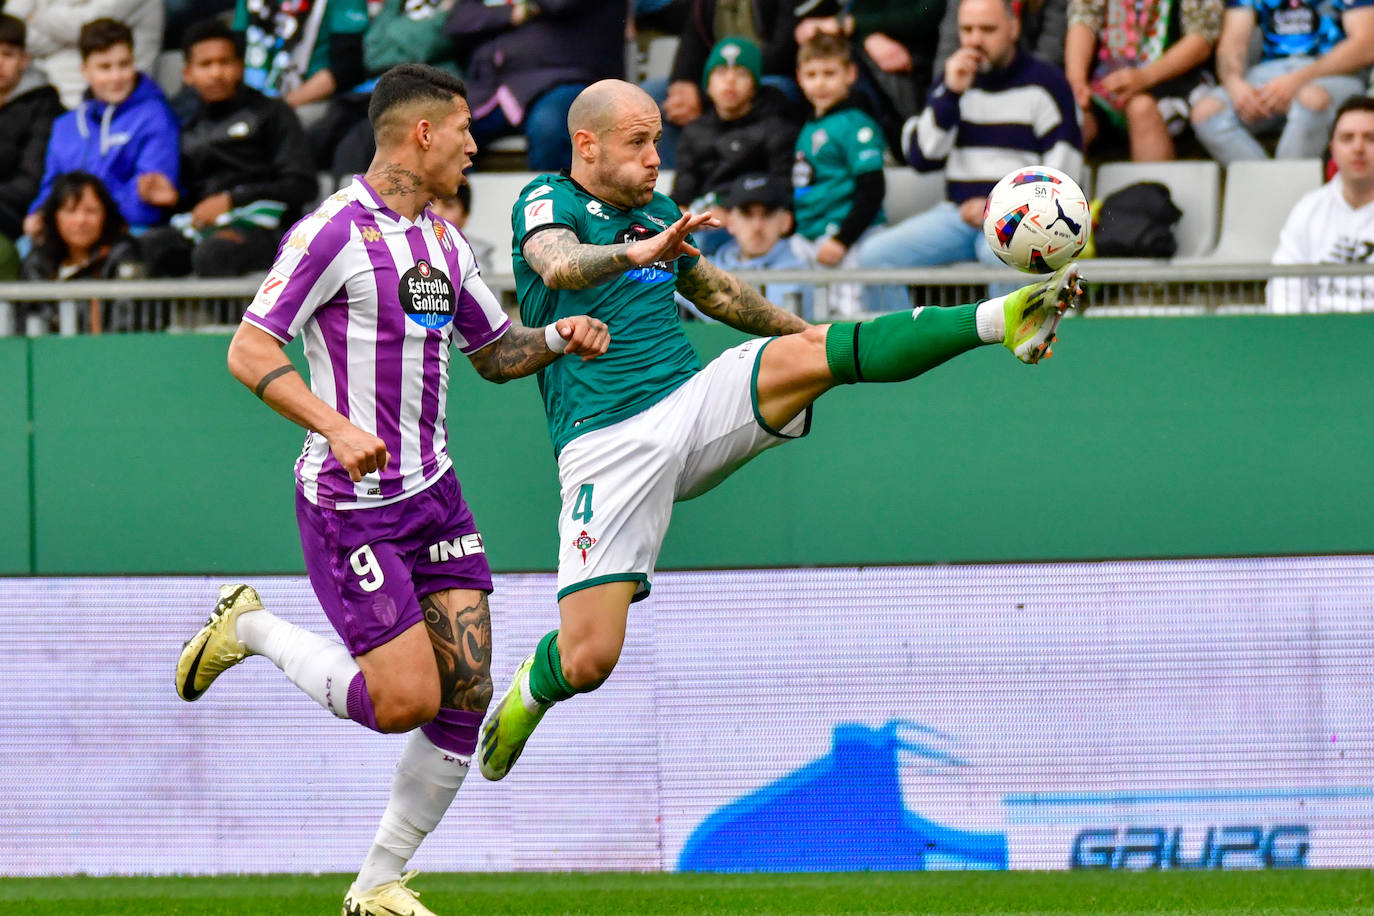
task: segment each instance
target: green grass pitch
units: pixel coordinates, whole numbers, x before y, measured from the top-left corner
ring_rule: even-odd
[[[1177,873],[1023,872],[702,875],[622,873],[421,874],[412,884],[439,916],[470,914],[800,914],[1238,914],[1374,914],[1374,871],[1295,871]],[[271,876],[202,878],[49,878],[0,880],[0,912],[78,916],[152,914],[167,916],[301,916],[337,913],[351,876]]]

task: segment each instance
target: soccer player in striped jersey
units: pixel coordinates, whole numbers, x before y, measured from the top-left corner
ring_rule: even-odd
[[[710,263],[691,242],[691,229],[716,222],[709,215],[681,214],[671,199],[656,192],[660,111],[647,93],[629,83],[606,79],[583,90],[568,113],[574,153],[570,175],[540,175],[523,190],[514,207],[515,271],[523,321],[533,325],[579,311],[604,319],[616,343],[601,360],[551,362],[539,376],[559,469],[562,498],[558,592],[561,629],[547,633],[517,671],[511,686],[482,727],[479,766],[489,780],[505,777],[548,707],[603,684],[620,658],[631,603],[646,596],[674,501],[704,494],[760,451],[807,433],[815,398],[841,383],[905,381],[979,345],[1000,342],[1027,364],[1046,356],[1061,316],[1079,295],[1077,265],[1069,264],[1045,280],[979,304],[905,311],[867,321],[810,325]],[[678,319],[675,291],[707,315],[759,337],[728,350],[702,369]]]
[[[410,64],[393,68],[380,78],[368,107],[378,150],[369,172],[326,200],[291,231],[229,346],[229,369],[274,410],[309,430],[297,465],[297,512],[307,571],[325,613],[343,641],[334,643],[273,616],[247,585],[226,586],[207,624],[187,643],[178,661],[176,689],[187,701],[197,699],[223,671],[255,653],[268,657],[290,680],[330,712],[380,732],[413,731],[395,771],[391,796],[374,843],[344,901],[344,914],[430,914],[407,885],[406,863],[449,806],[467,772],[482,717],[491,697],[488,594],[493,587],[480,532],[465,502],[446,449],[445,409],[450,346],[456,346],[486,379],[499,382],[531,374],[561,359],[593,359],[608,348],[607,327],[598,319],[572,314],[535,329],[513,326],[478,273],[472,249],[455,227],[432,214],[428,202],[454,195],[476,150],[463,83],[437,69]],[[301,334],[312,380],[307,387],[281,349]]]

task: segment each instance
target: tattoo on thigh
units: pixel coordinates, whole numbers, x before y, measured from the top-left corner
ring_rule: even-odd
[[[441,681],[442,706],[449,708],[484,713],[492,698],[493,688],[490,673],[491,647],[491,629],[488,599],[484,594],[475,606],[459,608],[446,606],[435,594],[421,599],[421,606],[435,653]]]

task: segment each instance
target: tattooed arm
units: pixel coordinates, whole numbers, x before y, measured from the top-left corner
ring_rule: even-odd
[[[740,330],[760,336],[782,335],[800,332],[811,326],[805,320],[768,302],[759,292],[711,263],[705,258],[700,258],[691,270],[679,276],[676,289],[707,315]]]
[[[572,229],[560,226],[543,229],[526,238],[522,247],[522,255],[550,289],[585,289],[602,284],[633,268],[664,260],[671,261],[682,255],[696,255],[700,252],[686,241],[692,229],[719,224],[709,213],[697,214],[688,213],[656,235],[634,242],[611,245],[582,244]]]
[[[555,350],[549,346],[553,338],[546,327],[534,328],[513,325],[503,336],[468,356],[474,367],[484,379],[499,383],[533,374],[562,356],[571,355],[591,359],[604,353],[609,343],[609,332],[603,322],[585,315],[560,319],[551,326],[564,343],[563,348]]]

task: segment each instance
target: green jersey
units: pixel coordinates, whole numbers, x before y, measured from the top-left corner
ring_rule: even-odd
[[[864,111],[847,103],[842,103],[821,117],[807,121],[798,136],[793,172],[795,221],[797,234],[812,241],[835,235],[850,210],[855,191],[855,175],[883,169],[884,139],[879,125]],[[881,209],[873,221],[878,224],[885,221]]]
[[[683,331],[674,295],[677,277],[697,264],[694,256],[632,269],[603,284],[580,290],[550,290],[522,256],[523,243],[534,233],[556,226],[572,229],[582,244],[612,245],[654,236],[681,217],[680,209],[668,196],[656,193],[647,205],[627,211],[602,201],[566,176],[540,175],[523,189],[513,208],[513,264],[522,321],[529,327],[538,327],[572,315],[585,314],[605,322],[611,337],[609,350],[597,359],[560,358],[539,372],[538,379],[556,455],[576,436],[610,425],[647,409],[690,379],[700,368],[699,358]]]

